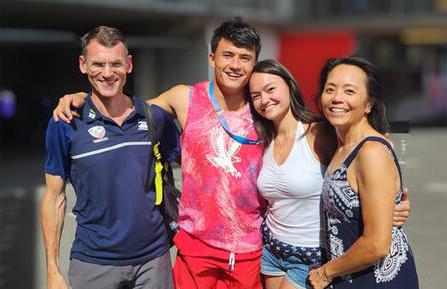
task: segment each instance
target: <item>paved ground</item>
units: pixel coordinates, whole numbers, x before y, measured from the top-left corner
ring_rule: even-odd
[[[445,243],[447,239],[447,232],[443,213],[447,208],[447,170],[445,166],[447,162],[447,129],[414,129],[410,135],[406,136],[407,147],[404,155],[406,160],[406,183],[411,190],[412,212],[406,228],[415,256],[422,289],[436,289],[445,288],[445,271],[447,256],[447,247]],[[24,154],[2,153],[0,157],[0,289],[45,289],[45,259],[41,237],[38,215],[38,204],[43,193],[41,166],[41,156]],[[66,221],[61,248],[61,265],[65,275],[67,268],[68,253],[75,226],[73,217],[67,209]],[[68,193],[69,206],[73,205],[74,195],[70,186]],[[397,139],[395,142],[398,146],[402,143]]]

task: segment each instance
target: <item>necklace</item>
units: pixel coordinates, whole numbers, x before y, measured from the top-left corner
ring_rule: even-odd
[[[296,131],[293,132],[289,134],[283,136],[285,137],[275,136],[274,142],[273,153],[274,158],[278,165],[279,165],[283,164],[286,160],[292,149],[293,145],[295,139]],[[277,153],[277,157],[275,157],[275,152]]]

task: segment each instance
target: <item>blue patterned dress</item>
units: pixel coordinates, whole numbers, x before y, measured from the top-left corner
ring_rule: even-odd
[[[324,182],[322,195],[323,243],[326,258],[333,259],[341,255],[350,248],[362,234],[363,229],[362,216],[359,195],[352,189],[347,180],[347,170],[362,145],[367,141],[377,141],[383,143],[391,153],[401,176],[399,165],[395,154],[388,142],[381,138],[375,137],[367,137],[358,144],[339,168],[332,173],[327,172]],[[412,252],[407,241],[406,235],[401,228],[392,227],[392,239],[389,254],[370,267],[362,271],[334,279],[332,283],[332,288],[394,288],[411,289],[418,288],[418,280]],[[397,195],[396,202],[400,202],[402,191]]]

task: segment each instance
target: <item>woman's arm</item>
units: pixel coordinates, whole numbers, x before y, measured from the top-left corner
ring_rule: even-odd
[[[362,147],[348,170],[348,180],[353,189],[359,193],[363,225],[364,225],[362,234],[358,240],[341,256],[328,262],[320,268],[311,271],[309,279],[316,288],[324,288],[333,277],[341,276],[362,270],[374,264],[381,258],[388,254],[391,241],[392,224],[396,193],[399,189],[400,184],[397,169],[390,154],[383,144],[375,142],[367,142]],[[328,279],[324,282],[324,278]]]

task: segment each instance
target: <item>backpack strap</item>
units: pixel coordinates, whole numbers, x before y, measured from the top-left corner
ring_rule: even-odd
[[[398,160],[397,156],[394,151],[390,143],[384,139],[379,137],[374,136],[370,136],[365,138],[361,141],[357,145],[353,150],[348,156],[344,162],[344,165],[348,168],[357,154],[358,152],[365,142],[370,141],[374,141],[379,142],[386,146],[393,158],[395,164],[398,170],[400,181],[401,187],[402,189],[402,174],[400,166]]]
[[[155,205],[160,205],[162,201],[163,197],[163,187],[162,172],[163,168],[159,146],[160,144],[153,120],[152,110],[149,105],[145,103],[144,106],[146,119],[148,130],[153,140],[153,150],[152,152],[155,157],[155,177],[154,181],[155,185],[155,192],[156,196],[155,201]]]

